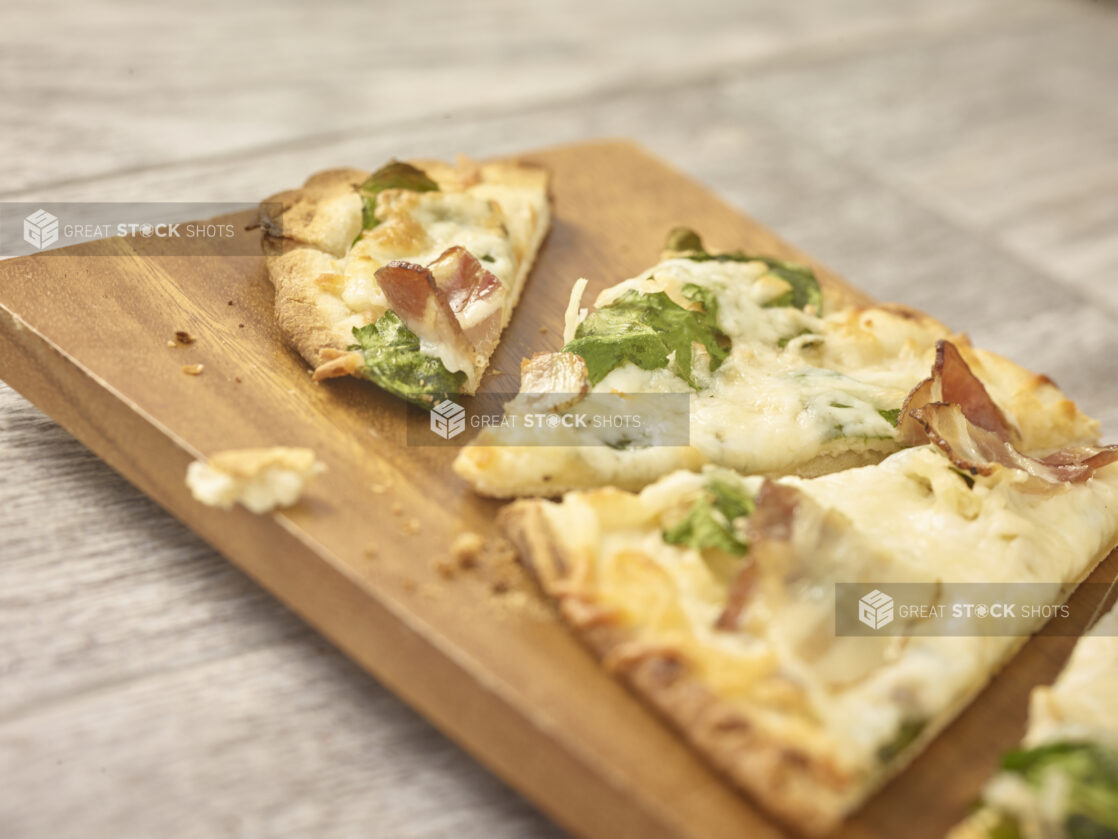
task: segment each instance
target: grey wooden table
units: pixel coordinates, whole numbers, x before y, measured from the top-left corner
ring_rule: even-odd
[[[924,307],[981,343],[1049,373],[1118,437],[1118,5],[1084,0],[991,0],[648,3],[399,2],[372,4],[273,2],[262,8],[212,0],[166,8],[121,0],[108,3],[4,3],[0,13],[0,201],[231,201],[249,203],[331,164],[375,166],[391,155],[487,155],[599,136],[635,137],[876,295]],[[0,385],[0,837],[549,837],[559,831],[10,389]]]

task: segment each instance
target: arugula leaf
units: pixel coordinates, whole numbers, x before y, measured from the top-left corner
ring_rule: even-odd
[[[420,353],[420,340],[393,311],[388,310],[374,324],[352,329],[357,343],[348,349],[362,352],[365,363],[359,373],[386,390],[425,408],[429,408],[446,395],[459,393],[467,378],[465,371],[450,373],[439,358]]]
[[[901,409],[897,408],[898,409],[882,409],[878,410],[879,415],[895,427],[898,425]]]
[[[714,478],[705,483],[703,494],[694,504],[686,517],[673,527],[662,531],[662,537],[666,543],[678,545],[683,544],[699,549],[716,548],[735,556],[743,556],[749,547],[736,533],[733,527],[734,520],[751,514],[754,509],[753,499],[744,493],[741,488],[721,479]]]
[[[740,250],[715,254],[706,251],[698,234],[687,228],[677,227],[670,232],[665,245],[665,250],[678,252],[682,257],[696,261],[746,262],[759,261],[768,266],[769,272],[788,283],[791,287],[787,292],[766,303],[764,307],[783,307],[788,306],[801,309],[813,304],[816,314],[822,314],[822,294],[817,278],[808,266],[761,256],[749,255]]]
[[[586,362],[590,384],[595,385],[610,372],[628,362],[632,362],[642,369],[653,370],[668,367],[693,388],[698,388],[692,377],[692,343],[700,343],[709,353],[711,371],[716,370],[729,354],[729,339],[717,326],[717,300],[710,290],[690,284],[682,291],[687,298],[702,304],[703,310],[684,309],[662,292],[643,294],[631,289],[614,301],[590,314],[577,328],[574,338],[562,351],[577,353]]]
[[[438,184],[422,170],[405,162],[393,160],[370,175],[359,187],[359,193],[362,199],[363,230],[369,230],[380,222],[375,216],[376,200],[380,193],[388,189],[403,189],[421,192],[439,190]]]
[[[1064,804],[1066,816],[1064,826],[1069,839],[1118,839],[1118,750],[1097,743],[1083,742],[1055,742],[1028,749],[1011,752],[1003,758],[1002,770],[1022,776],[1032,787],[1042,789],[1050,772],[1058,774],[1066,792]]]

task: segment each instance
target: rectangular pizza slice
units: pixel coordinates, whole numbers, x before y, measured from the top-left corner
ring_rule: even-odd
[[[876,464],[814,477],[750,478],[720,467],[674,473],[634,493],[615,488],[569,492],[559,502],[521,499],[502,511],[501,521],[513,543],[566,620],[615,673],[666,716],[710,761],[777,815],[807,833],[825,833],[906,762],[974,696],[1043,619],[1038,612],[1014,623],[1012,634],[982,634],[964,620],[948,632],[916,632],[923,615],[895,616],[894,632],[868,637],[836,630],[836,590],[840,584],[921,584],[933,606],[947,584],[1036,584],[1057,604],[1118,542],[1118,449],[1071,445],[1038,459],[1018,451],[1019,430],[1012,426],[953,344],[942,342],[932,374],[911,391],[897,420],[897,438],[910,445]]]
[[[463,159],[456,166],[438,162],[390,162],[372,174],[358,169],[338,169],[315,174],[301,188],[280,193],[260,203],[260,222],[269,275],[276,291],[275,315],[283,335],[313,367],[316,380],[350,374],[370,380],[398,396],[426,407],[448,394],[474,393],[515,307],[549,225],[548,179],[545,170],[531,166],[494,163],[479,165]]]
[[[982,808],[952,833],[950,839],[1118,839],[1118,606],[1102,617],[1088,635],[1080,639],[1063,671],[1052,685],[1033,689],[1028,729],[1021,747],[1005,756],[1000,770],[985,788]]]
[[[540,395],[553,393],[563,412],[578,411],[588,397],[603,394],[686,394],[691,408],[683,437],[690,445],[644,445],[612,429],[555,436],[553,446],[538,446],[524,425],[487,428],[457,458],[454,469],[479,493],[499,497],[553,495],[566,490],[610,485],[635,490],[675,470],[716,464],[752,474],[811,476],[872,463],[907,445],[896,423],[906,396],[926,377],[940,341],[951,340],[967,364],[979,374],[1011,426],[1016,447],[1027,453],[1046,453],[1070,445],[1096,443],[1099,429],[1047,377],[1039,376],[991,352],[971,347],[968,340],[926,314],[897,304],[857,305],[835,288],[819,284],[810,268],[756,255],[707,253],[695,233],[677,230],[669,238],[665,259],[640,275],[601,292],[591,313],[579,312],[580,281],[570,307],[567,342],[560,352],[540,353],[523,362],[520,395],[505,407],[508,415],[538,410]]]

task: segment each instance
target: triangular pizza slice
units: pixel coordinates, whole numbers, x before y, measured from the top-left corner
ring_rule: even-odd
[[[299,189],[278,193],[260,204],[260,221],[269,275],[276,289],[275,316],[285,337],[313,367],[316,380],[349,374],[364,378],[401,397],[427,408],[446,395],[475,392],[515,307],[550,223],[547,172],[537,167],[502,163],[476,164],[462,158],[458,164],[392,161],[373,173],[355,169],[338,169],[315,174]]]

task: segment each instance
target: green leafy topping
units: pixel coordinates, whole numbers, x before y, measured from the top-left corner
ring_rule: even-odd
[[[669,544],[686,545],[699,549],[716,548],[735,556],[743,556],[747,550],[747,545],[736,533],[733,526],[734,520],[752,514],[754,507],[753,500],[741,487],[723,479],[713,478],[704,485],[703,495],[697,499],[688,513],[678,524],[662,532],[663,540]]]
[[[1022,839],[1019,822],[1010,814],[999,813],[997,822],[988,829],[988,839]]]
[[[375,215],[377,196],[386,189],[404,189],[418,192],[439,191],[438,184],[422,170],[405,162],[393,160],[370,175],[359,187],[359,193],[362,199],[363,230],[368,230],[376,226],[379,222]]]
[[[763,256],[749,255],[740,250],[715,254],[706,251],[698,234],[691,230],[682,227],[673,229],[669,234],[664,248],[694,261],[749,262],[757,261],[764,263],[772,274],[788,283],[791,289],[763,305],[767,307],[781,307],[788,306],[800,309],[812,305],[817,314],[822,313],[822,294],[818,281],[810,267]]]
[[[901,409],[882,409],[878,411],[879,415],[893,426],[896,427],[899,421]]]
[[[891,740],[882,745],[877,752],[877,757],[881,763],[886,764],[892,761],[908,748],[922,733],[927,724],[927,719],[910,719],[902,722]]]
[[[481,261],[489,263],[495,263],[496,259],[492,255],[488,254],[485,254],[480,257]]]
[[[1064,826],[1069,839],[1118,839],[1118,750],[1096,743],[1082,742],[1056,742],[1029,749],[1010,752],[1003,759],[1003,770],[1020,776],[1038,790],[1045,786],[1049,775],[1058,775],[1060,786],[1066,789],[1064,804],[1065,819]]]
[[[450,373],[440,359],[423,354],[420,350],[420,340],[393,311],[388,310],[375,323],[352,330],[357,343],[348,349],[362,352],[365,364],[359,373],[386,390],[427,409],[446,395],[459,393],[467,378],[464,372]]]
[[[562,351],[577,353],[586,362],[590,384],[595,385],[610,372],[628,362],[648,371],[667,367],[692,387],[698,388],[692,377],[692,344],[699,343],[708,351],[711,371],[717,369],[729,354],[729,338],[717,327],[717,301],[712,292],[699,286],[689,285],[683,289],[684,296],[703,305],[702,310],[684,309],[662,292],[643,294],[631,289],[614,301],[590,314],[577,328],[574,338]]]

